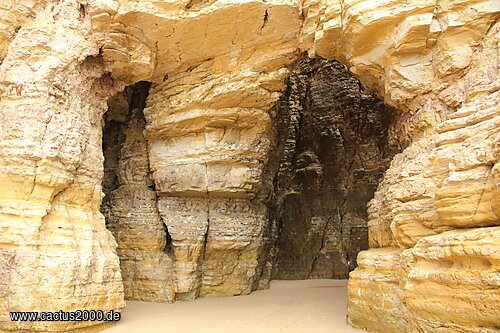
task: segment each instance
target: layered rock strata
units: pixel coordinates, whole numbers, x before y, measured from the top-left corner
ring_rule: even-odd
[[[106,226],[113,234],[118,245],[117,251],[120,259],[120,264],[126,299],[132,300],[172,302],[175,298],[173,276],[173,262],[169,255],[170,241],[167,236],[168,232],[158,212],[157,197],[150,174],[147,143],[144,136],[145,124],[143,111],[150,84],[142,82],[128,88],[111,100],[106,118],[106,125],[104,133],[103,150],[105,157],[105,171],[103,191],[106,195],[101,208],[106,219]]]
[[[355,77],[341,63],[319,59],[310,59],[306,57],[298,62],[292,71],[285,93],[278,103],[275,125],[278,139],[277,150],[279,167],[274,181],[275,185],[278,252],[275,264],[275,278],[283,279],[330,278],[347,278],[349,271],[356,267],[356,257],[359,251],[368,248],[366,203],[372,198],[380,178],[388,166],[396,149],[389,146],[388,131],[394,111],[387,107],[373,94],[363,88]]]
[[[438,98],[428,97],[421,112],[431,113],[446,109],[447,119],[434,124],[427,124],[427,134],[417,139],[401,154],[395,157],[369,206],[369,230],[370,246],[375,248],[359,255],[366,263],[351,274],[349,285],[349,320],[352,325],[376,332],[496,332],[499,326],[497,301],[500,289],[498,267],[499,250],[498,188],[499,130],[499,76],[496,56],[499,27],[496,23],[474,51],[470,67],[466,68],[461,77],[441,91]],[[384,258],[384,248],[398,248],[391,250],[398,253],[398,265],[388,264],[390,257]],[[377,321],[362,314],[376,311]],[[383,288],[376,299],[369,297]],[[374,275],[378,279],[362,279]]]
[[[150,147],[150,159],[152,175],[159,196],[158,205],[161,216],[172,237],[172,251],[175,262],[177,297],[181,299],[192,298],[198,296],[245,294],[256,288],[261,268],[259,257],[263,244],[263,232],[268,220],[266,206],[254,197],[260,192],[262,174],[273,139],[272,125],[268,110],[277,99],[286,71],[276,64],[276,59],[253,59],[267,64],[268,73],[257,74],[251,67],[245,70],[245,66],[254,66],[254,62],[242,63],[241,71],[230,73],[219,73],[214,67],[218,61],[211,60],[182,73],[169,76],[168,81],[153,86],[145,113],[147,120],[146,134]]]
[[[154,85],[145,111],[148,118],[157,120],[148,124],[148,143],[143,135],[145,121],[138,118],[145,103],[145,95],[139,101],[133,97],[148,89],[144,84],[130,88],[110,101],[104,140],[105,167],[103,212],[117,241],[127,299],[167,301],[205,296],[242,294],[268,285],[273,267],[277,278],[344,277],[354,266],[357,252],[367,247],[367,237],[365,205],[374,192],[379,177],[388,165],[391,153],[386,140],[391,113],[379,100],[360,88],[359,82],[339,63],[304,59],[296,65],[285,96],[278,104],[278,114],[239,107],[239,119],[233,119],[232,110],[185,110],[174,104],[177,100],[192,108],[191,94],[164,96],[169,92],[167,84]],[[325,188],[322,195],[328,203],[318,202],[311,207],[318,189]],[[311,211],[310,215],[291,216],[294,208]],[[311,157],[314,148],[319,157],[314,160],[304,160],[303,156]],[[249,121],[261,116],[260,129]],[[152,184],[147,145],[150,149]],[[277,147],[274,138],[274,126],[278,134]],[[297,194],[292,201],[288,196],[290,192]],[[165,104],[170,112],[163,116]],[[293,131],[301,117],[301,126]],[[270,196],[278,199],[279,203],[269,200]],[[210,103],[210,98],[206,96],[203,103]],[[267,162],[270,148],[272,161]],[[317,220],[330,223],[313,224]],[[317,171],[316,176],[306,171]],[[315,146],[319,140],[324,146]],[[330,210],[319,211],[324,206]]]
[[[396,333],[409,331],[408,320],[408,310],[402,301],[404,294],[402,283],[406,276],[401,264],[401,254],[404,249],[394,248],[377,248],[360,252],[357,259],[358,268],[349,274],[349,283],[348,296],[349,300],[348,317],[348,324],[379,332]]]
[[[261,179],[273,138],[268,111],[278,98],[288,72],[285,66],[294,60],[301,21],[297,5],[282,1],[266,3],[250,1],[238,4],[226,3],[190,3],[162,4],[155,2],[142,4],[115,2],[105,7],[97,4],[89,10],[98,40],[102,43],[102,56],[113,67],[113,75],[127,82],[143,79],[154,81],[144,114],[147,121],[146,136],[149,146],[149,159],[158,199],[158,209],[171,237],[171,251],[174,268],[176,299],[191,299],[198,296],[236,295],[248,293],[257,287],[263,266],[264,229],[267,224],[267,207],[259,200],[253,200],[261,191]]]
[[[497,330],[495,299],[498,288],[498,151],[498,3],[492,0],[422,1],[319,0],[307,1],[211,1],[35,0],[1,2],[0,39],[0,185],[0,317],[16,310],[122,309],[123,293],[116,246],[100,212],[102,171],[101,123],[108,99],[127,85],[143,80],[154,82],[145,110],[147,151],[156,194],[151,189],[144,169],[136,177],[127,175],[115,191],[144,189],[144,214],[151,214],[152,234],[163,229],[158,213],[172,237],[170,258],[184,264],[172,263],[174,289],[165,291],[163,299],[245,293],[267,283],[272,267],[272,241],[279,227],[270,222],[269,158],[274,136],[269,111],[282,93],[289,66],[301,52],[341,61],[370,89],[374,89],[399,111],[390,128],[390,138],[405,150],[393,160],[369,206],[369,239],[372,250],[361,254],[359,270],[351,274],[349,316],[351,324],[374,331],[476,332]],[[161,234],[152,248],[130,247],[130,239],[118,237],[121,254],[147,263],[169,238]],[[2,329],[62,331],[94,323],[88,322],[0,323]],[[161,295],[145,282],[150,278],[133,277],[134,267],[127,270],[128,292],[134,290],[146,298]],[[140,219],[122,216],[118,208],[115,223],[138,227]],[[459,314],[461,307],[474,314],[467,321]],[[121,162],[134,164],[141,149]],[[455,303],[452,291],[465,293]],[[138,132],[130,134],[145,146]],[[158,214],[151,208],[156,195]],[[138,131],[140,120],[128,132]]]
[[[102,176],[101,119],[107,108],[107,99],[123,87],[106,75],[98,47],[89,41],[90,23],[82,19],[76,2],[62,1],[49,8],[38,11],[34,20],[26,24],[18,31],[0,68],[0,313],[0,330],[62,331],[94,325],[90,321],[52,322],[10,322],[9,311],[75,311],[79,309],[100,310],[121,310],[124,306],[123,287],[114,238],[106,228],[104,218],[99,209],[102,197],[101,186]]]

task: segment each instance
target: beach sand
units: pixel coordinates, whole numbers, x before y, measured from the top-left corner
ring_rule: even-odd
[[[173,304],[128,301],[126,310],[122,312],[122,319],[113,327],[104,331],[111,333],[149,333],[160,332],[183,333],[262,333],[266,332],[307,333],[319,333],[323,332],[336,333],[363,332],[348,326],[345,322],[347,299],[347,280],[304,280],[302,281],[272,281],[270,289],[255,291],[249,295],[229,297],[211,298],[200,298],[193,301],[180,301]]]

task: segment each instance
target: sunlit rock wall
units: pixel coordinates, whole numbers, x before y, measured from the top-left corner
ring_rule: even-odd
[[[368,208],[370,250],[360,254],[360,267],[350,275],[348,320],[352,325],[376,332],[496,332],[500,324],[498,317],[499,276],[498,194],[499,118],[498,23],[498,5],[488,1],[438,2],[430,8],[432,18],[429,22],[405,19],[407,31],[420,27],[416,36],[427,42],[418,51],[412,48],[404,57],[413,61],[402,68],[394,65],[394,56],[375,66],[383,75],[384,86],[379,89],[385,93],[386,101],[400,106],[401,116],[394,124],[393,136],[410,145],[393,160]],[[396,27],[384,23],[384,29],[392,34]],[[408,35],[405,42],[417,44],[418,40]],[[363,67],[370,72],[373,68],[365,58]],[[352,61],[362,79],[361,68]]]
[[[263,173],[274,138],[269,110],[279,97],[288,71],[285,66],[294,59],[300,22],[298,8],[286,2],[269,3],[243,2],[236,11],[231,4],[214,4],[212,10],[186,11],[184,19],[171,22],[161,17],[155,18],[162,27],[172,26],[168,47],[176,46],[176,51],[187,49],[176,58],[171,58],[173,52],[167,49],[156,58],[156,66],[168,66],[168,77],[160,76],[162,82],[153,84],[144,113],[147,121],[146,132],[152,176],[156,186],[160,214],[171,236],[176,282],[176,299],[191,299],[198,296],[215,296],[247,294],[257,288],[264,263],[260,258],[264,250],[264,231],[269,220],[267,208],[259,198]],[[152,75],[154,81],[155,68]]]
[[[269,111],[281,95],[290,66],[301,53],[341,61],[369,88],[376,91],[398,111],[391,125],[389,139],[406,149],[394,158],[368,208],[370,245],[373,249],[363,253],[350,281],[349,321],[356,326],[379,332],[470,332],[498,330],[498,212],[499,208],[498,183],[498,1],[479,0],[373,1],[366,0],[268,1],[244,0],[198,1],[36,0],[30,1],[1,1],[0,40],[0,232],[0,317],[14,310],[122,309],[123,288],[115,242],[100,212],[103,179],[102,124],[109,97],[142,80],[153,82],[144,112],[147,149],[152,183],[142,188],[157,199],[156,230],[167,228],[171,238],[172,285],[163,299],[242,294],[266,285],[271,268],[265,256],[277,227],[269,224],[269,156],[275,136]],[[58,332],[94,322],[15,323],[0,321],[1,329],[47,330]],[[154,288],[147,277],[134,287],[145,300]],[[126,178],[117,190],[135,187],[135,178]],[[146,255],[145,249],[136,248],[126,255]],[[163,244],[161,240],[153,250],[158,253]],[[117,238],[120,244],[127,244],[127,238]],[[469,320],[459,313],[471,314]]]
[[[101,146],[101,118],[107,107],[107,99],[123,87],[106,75],[98,47],[90,41],[90,22],[83,19],[76,2],[63,1],[36,13],[36,18],[23,25],[14,37],[0,66],[0,302],[0,330],[53,331],[58,332],[96,324],[88,321],[74,322],[10,322],[8,311],[74,311],[78,309],[119,310],[124,307],[123,287],[114,238],[106,228],[104,218],[99,209],[102,197],[101,189],[103,156]]]
[[[104,129],[103,148],[105,159],[105,171],[103,191],[106,195],[101,208],[106,220],[106,226],[113,233],[118,245],[117,251],[120,259],[120,264],[126,299],[131,300],[172,302],[175,298],[172,260],[169,255],[168,233],[160,216],[157,205],[157,195],[150,174],[147,142],[144,136],[145,124],[143,112],[150,84],[141,82],[116,95],[108,104],[109,108],[105,116],[106,124]]]

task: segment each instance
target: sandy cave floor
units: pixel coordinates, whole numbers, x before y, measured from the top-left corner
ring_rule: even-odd
[[[347,302],[347,280],[324,280],[282,281],[272,281],[270,289],[257,291],[245,296],[213,298],[200,298],[193,301],[177,302],[173,304],[127,301],[127,308],[122,314],[122,319],[113,327],[104,331],[109,333],[128,332],[152,333],[157,332],[188,333],[234,333],[256,332],[319,333],[323,332],[336,333],[363,332],[347,325],[345,321]]]

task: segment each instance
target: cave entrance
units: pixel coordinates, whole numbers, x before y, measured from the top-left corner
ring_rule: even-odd
[[[171,301],[170,280],[172,261],[169,255],[171,238],[158,212],[157,203],[157,196],[154,183],[150,177],[150,168],[148,156],[148,147],[145,131],[146,122],[143,113],[151,84],[150,82],[140,82],[126,88],[108,101],[108,110],[105,114],[102,145],[104,157],[103,191],[105,195],[100,209],[106,220],[106,227],[112,232],[118,245],[117,251],[119,258],[126,299],[131,300],[156,301]]]
[[[390,143],[388,132],[393,119],[394,110],[388,107],[373,93],[365,89],[349,70],[339,62],[303,57],[295,65],[287,84],[287,88],[277,105],[275,125],[278,133],[278,171],[274,181],[275,185],[278,236],[274,278],[279,279],[333,278],[338,279],[348,278],[348,273],[356,267],[357,252],[368,248],[367,203],[372,199],[380,179],[398,149]]]
[[[117,241],[126,299],[160,302],[171,302],[176,299],[190,299],[200,295],[220,296],[244,294],[258,288],[267,288],[270,280],[343,279],[356,267],[357,252],[368,248],[367,204],[372,199],[380,179],[397,150],[390,143],[389,132],[394,112],[373,93],[366,90],[347,68],[338,62],[302,57],[293,67],[285,92],[270,113],[276,140],[261,179],[261,190],[254,198],[212,197],[195,197],[164,192],[158,193],[150,176],[150,150],[145,133],[146,124],[144,113],[151,83],[141,82],[128,87],[110,100],[103,133],[104,170],[103,189],[105,196],[102,207],[107,226]],[[161,138],[169,142],[154,152],[161,155],[179,151],[183,165],[169,159],[161,165],[155,160],[154,168],[160,170],[157,181],[176,183],[188,176],[206,181],[206,163],[198,168],[200,161],[189,156],[201,153],[209,157],[212,151],[204,146],[205,141],[188,139],[204,135],[187,131],[182,139]],[[231,137],[233,132],[224,130],[230,143],[239,140],[241,133]],[[232,174],[223,170],[216,175],[230,179]],[[148,116],[160,111],[150,105]],[[155,89],[155,99],[161,98],[161,90]],[[169,224],[171,235],[163,221]]]

